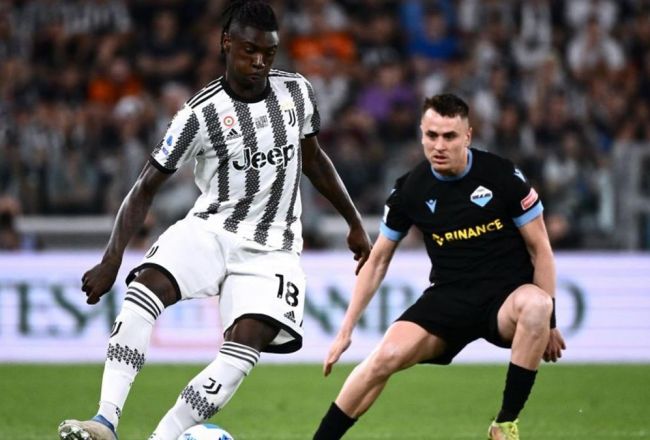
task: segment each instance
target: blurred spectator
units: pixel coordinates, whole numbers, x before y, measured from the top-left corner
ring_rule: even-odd
[[[502,104],[501,112],[495,126],[494,133],[489,144],[489,150],[509,159],[523,168],[526,173],[530,161],[534,160],[535,149],[532,129],[527,121],[525,110],[514,101],[507,101]]]
[[[457,38],[454,34],[455,19],[452,1],[440,0],[427,2],[418,0],[406,0],[401,5],[402,24],[407,33],[407,49],[409,55],[434,60],[445,60],[451,57],[457,52],[459,43]]]
[[[474,63],[474,74],[480,75],[496,64],[510,65],[513,61],[511,42],[514,31],[513,2],[464,0],[461,4],[465,23],[462,28],[466,49],[470,53]],[[473,24],[470,28],[468,22]]]
[[[40,248],[40,243],[36,236],[21,234],[16,227],[16,219],[21,213],[21,209],[19,201],[12,197],[0,193],[0,251],[34,250]]]
[[[577,78],[583,80],[603,73],[619,71],[623,67],[625,60],[622,46],[604,30],[596,17],[591,17],[583,28],[569,41],[567,51],[567,61],[573,75]]]
[[[288,14],[287,22],[290,35],[289,48],[289,53],[298,71],[311,78],[322,74],[333,67],[343,73],[347,73],[356,59],[357,53],[354,39],[349,31],[347,19],[338,5],[330,0],[319,0],[306,3],[303,9]]]
[[[367,1],[363,4],[355,7],[350,6],[352,17],[352,27],[361,63],[365,66],[371,66],[376,63],[386,51],[397,53],[401,58],[405,58],[405,45],[397,17],[397,6],[388,2],[379,2]]]
[[[560,20],[559,16],[561,12],[557,6],[557,2],[550,0],[530,0],[532,1],[520,2],[515,12],[519,27],[519,31],[513,43],[515,56],[519,65],[522,69],[527,70],[534,69],[542,63],[553,49],[553,28]]]
[[[360,89],[356,103],[359,109],[370,115],[376,122],[378,126],[386,122],[395,106],[417,108],[419,103],[416,97],[412,84],[407,81],[404,65],[395,53],[387,52],[373,69],[374,75],[365,86]]]
[[[178,18],[171,10],[160,10],[154,15],[151,32],[146,34],[141,43],[137,57],[137,64],[144,77],[156,90],[165,83],[170,81],[189,82],[191,75],[191,70],[194,60],[194,56],[191,46],[185,36],[180,32]]]
[[[582,29],[589,21],[594,20],[600,25],[598,26],[608,32],[612,30],[618,19],[618,3],[612,0],[573,0],[564,2],[565,5],[566,21],[572,29]]]
[[[474,111],[474,125],[480,132],[484,140],[488,141],[494,137],[494,129],[501,113],[501,105],[506,101],[518,101],[520,94],[517,88],[518,84],[511,78],[510,73],[504,65],[494,65],[490,71],[487,86],[480,87],[473,96],[472,103]]]
[[[88,88],[88,98],[90,101],[109,105],[113,105],[126,96],[134,96],[140,94],[143,88],[140,80],[132,70],[128,60],[124,57],[120,56],[114,58],[105,69],[95,73],[91,79]]]
[[[47,184],[49,212],[53,214],[73,215],[86,214],[96,214],[101,213],[101,197],[97,171],[88,165],[88,161],[83,152],[73,147],[62,151],[62,159],[66,164],[62,166],[53,166],[48,176]]]
[[[29,41],[20,35],[17,28],[16,18],[8,4],[2,3],[0,6],[0,64],[9,59],[17,57],[22,58],[28,58],[30,54],[30,48]]]
[[[18,202],[14,199],[0,194],[0,250],[18,250],[21,246],[21,236],[15,226],[15,217],[19,214],[20,210]]]

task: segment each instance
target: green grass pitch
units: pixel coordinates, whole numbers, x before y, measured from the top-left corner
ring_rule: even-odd
[[[520,430],[524,440],[591,439],[650,439],[650,365],[559,365],[542,366],[533,393],[521,417]],[[418,366],[394,376],[376,404],[348,434],[347,439],[484,439],[487,426],[499,407],[506,365],[456,365],[451,367]],[[312,433],[352,367],[348,365],[337,366],[331,377],[323,379],[318,365],[261,365],[254,370],[225,409],[212,419],[232,433],[237,440],[256,439],[311,439]],[[0,364],[0,440],[37,440],[56,439],[56,427],[63,418],[88,418],[94,414],[99,391],[102,365],[24,365]],[[145,367],[137,379],[125,408],[119,430],[121,440],[145,440],[186,383],[201,366],[151,365]]]

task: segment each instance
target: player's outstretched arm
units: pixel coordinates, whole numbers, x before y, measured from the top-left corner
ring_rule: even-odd
[[[368,260],[359,273],[355,284],[350,303],[347,309],[340,329],[331,346],[323,366],[323,372],[325,376],[330,375],[333,365],[337,362],[344,351],[350,346],[352,333],[360,317],[382,282],[388,269],[398,243],[385,237],[380,234],[371,250]]]
[[[141,227],[155,195],[161,185],[170,175],[159,171],[149,163],[147,163],[130,191],[125,198],[117,214],[113,229],[101,262],[86,272],[82,278],[82,289],[86,294],[88,304],[96,304],[100,299],[114,284],[122,259],[125,250],[134,233]]]
[[[369,237],[362,225],[361,217],[354,205],[344,185],[330,159],[320,147],[316,135],[301,140],[301,146],[303,157],[303,173],[307,176],[318,191],[329,200],[346,221],[349,226],[349,232],[347,238],[348,246],[353,253],[355,259],[358,263],[355,273],[358,274],[361,268],[367,260],[370,253],[371,246]]]

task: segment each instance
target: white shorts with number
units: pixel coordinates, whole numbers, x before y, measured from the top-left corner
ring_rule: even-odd
[[[175,285],[182,300],[218,296],[221,319],[225,331],[241,318],[250,317],[277,325],[281,330],[264,352],[287,353],[297,351],[302,345],[302,326],[305,296],[305,277],[297,254],[279,250],[271,250],[227,231],[217,233],[204,229],[204,220],[188,217],[173,225],[163,233],[147,253],[140,264],[132,270],[128,282],[143,268],[154,267],[166,274]]]

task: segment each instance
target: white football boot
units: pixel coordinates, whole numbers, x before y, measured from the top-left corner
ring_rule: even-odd
[[[81,421],[72,419],[63,421],[59,426],[58,431],[60,440],[118,440],[112,424],[102,416],[98,415],[89,420]]]

